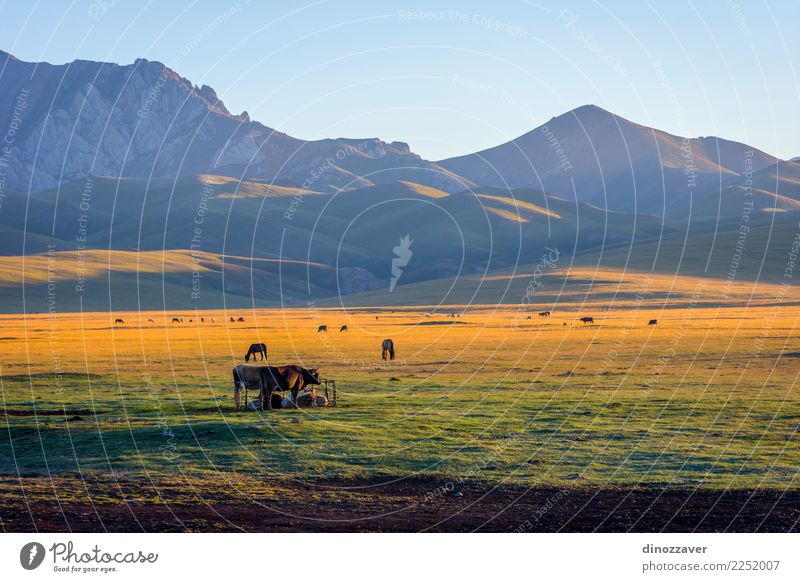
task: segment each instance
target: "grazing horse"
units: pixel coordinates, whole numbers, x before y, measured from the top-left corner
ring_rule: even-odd
[[[542,311],[544,312],[540,312],[537,314],[541,317],[550,317],[551,313],[550,311]]]
[[[648,325],[656,325],[657,323],[657,319],[651,319],[650,321],[649,319]]]
[[[589,323],[594,324],[594,320],[593,317],[582,317],[579,319],[582,323],[586,324]]]
[[[319,333],[322,332],[328,332],[327,325],[320,325],[318,328],[317,332]]]
[[[280,366],[252,366],[241,364],[233,367],[234,393],[234,402],[237,409],[240,405],[240,391],[245,389],[245,401],[248,389],[259,389],[259,409],[272,409],[272,392],[290,390],[295,408],[297,408],[297,394],[307,385],[320,384],[318,369],[307,369],[296,365]]]
[[[115,320],[115,324],[124,324],[124,323],[123,319],[119,318]]]
[[[261,357],[261,361],[267,359],[267,347],[265,343],[252,343],[249,347],[244,359],[247,363],[252,354],[255,362],[255,356],[260,353]]]
[[[172,323],[179,323],[180,321],[180,319],[176,317],[173,317],[172,319]]]
[[[389,360],[395,360],[395,353],[394,344],[392,339],[384,339],[382,343],[382,360],[387,360],[387,354]]]
[[[154,323],[154,320],[151,318],[149,318],[148,321],[148,323]]]
[[[245,322],[245,318],[240,316],[237,320],[237,322]]]
[[[340,332],[344,332],[348,331],[348,326],[346,325],[344,325],[340,327]]]

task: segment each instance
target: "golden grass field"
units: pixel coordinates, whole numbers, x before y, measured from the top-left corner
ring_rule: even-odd
[[[575,269],[548,318],[538,317],[538,308],[526,305],[369,308],[318,307],[231,311],[79,313],[0,316],[0,392],[4,426],[0,432],[0,501],[5,507],[36,503],[162,503],[169,489],[170,506],[200,504],[223,492],[280,504],[303,494],[293,483],[398,483],[408,480],[424,483],[409,496],[416,500],[471,484],[571,491],[769,491],[781,496],[798,490],[800,398],[797,387],[799,348],[797,298],[786,287],[649,275],[585,272]],[[257,412],[233,410],[231,368],[241,362],[248,344],[258,341],[269,344],[269,364],[300,363],[338,382],[338,407]],[[398,360],[385,364],[379,359],[382,339],[394,339]],[[597,323],[584,325],[577,318],[589,315]],[[353,493],[339,491],[334,498],[348,500]],[[351,500],[359,509],[374,502]],[[591,290],[580,281],[592,276]],[[316,333],[323,323],[331,331]]]

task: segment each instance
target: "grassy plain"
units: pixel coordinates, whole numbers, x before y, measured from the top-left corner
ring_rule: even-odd
[[[719,297],[718,282],[710,282],[662,310],[643,297],[631,296],[616,303],[566,302],[545,319],[513,305],[439,309],[403,308],[348,309],[322,308],[247,311],[161,312],[0,316],[0,405],[4,413],[0,435],[0,473],[8,478],[147,479],[235,489],[272,480],[381,479],[410,476],[528,486],[735,489],[797,489],[800,464],[797,309],[761,303],[750,307],[706,307],[703,298]],[[339,407],[258,413],[232,410],[231,367],[240,362],[248,344],[259,339],[269,345],[269,363],[302,363],[339,382]],[[380,360],[380,341],[391,336],[398,346],[398,360],[385,366]],[[582,325],[576,317],[594,315],[596,325]],[[315,332],[320,323],[330,326],[327,335]],[[229,317],[245,316],[246,323],[230,323]],[[173,316],[183,317],[184,324],[169,324]]]

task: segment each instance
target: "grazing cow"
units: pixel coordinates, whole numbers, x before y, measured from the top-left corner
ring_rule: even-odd
[[[582,323],[586,324],[589,323],[594,324],[594,320],[593,317],[582,317],[579,319]]]
[[[317,332],[319,333],[322,332],[328,332],[327,325],[320,325],[318,328]]]
[[[541,317],[550,317],[551,313],[550,311],[542,311],[544,312],[540,312],[537,314]]]
[[[179,318],[175,317],[172,318],[172,323],[178,323],[180,322]]]
[[[344,325],[340,327],[340,332],[344,332],[348,331],[348,326],[346,325]]]
[[[237,320],[237,322],[245,322],[245,318],[240,316]]]
[[[395,353],[394,344],[392,339],[384,339],[382,343],[382,360],[387,360],[387,355],[389,360],[395,360]]]
[[[657,323],[657,319],[651,319],[650,321],[649,319],[648,325],[656,325]]]
[[[124,324],[124,320],[119,318],[115,320],[115,324]]]
[[[297,365],[279,366],[251,366],[240,364],[233,368],[234,392],[234,401],[236,408],[239,408],[241,390],[245,390],[245,399],[247,395],[247,389],[259,388],[259,401],[261,409],[273,409],[272,396],[273,392],[290,390],[295,407],[297,407],[298,393],[307,385],[320,385],[318,369],[307,369]]]
[[[252,354],[255,362],[255,356],[260,353],[261,357],[261,361],[267,359],[267,347],[265,343],[252,343],[249,347],[244,359],[247,363]]]

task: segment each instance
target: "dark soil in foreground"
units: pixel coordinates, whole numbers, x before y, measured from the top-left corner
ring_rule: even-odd
[[[267,482],[260,491],[232,490],[192,483],[122,480],[110,481],[61,477],[26,477],[22,478],[0,477],[0,522],[5,532],[157,532],[182,531],[313,532],[415,532],[419,531],[554,532],[694,532],[779,532],[800,531],[800,491],[742,490],[723,492],[682,489],[601,489],[591,488],[557,489],[475,484],[455,484],[441,480],[405,479],[392,482],[372,480],[354,481],[324,481],[299,487],[287,481]]]

